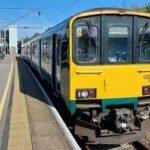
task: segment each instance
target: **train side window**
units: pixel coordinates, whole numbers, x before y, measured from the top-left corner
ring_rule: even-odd
[[[57,39],[56,44],[56,55],[57,65],[60,65],[60,48],[61,40],[59,39]]]
[[[62,60],[66,60],[67,59],[68,49],[68,40],[63,40],[61,44],[61,50],[62,48],[61,57]]]
[[[129,31],[128,27],[122,26],[123,27],[116,26],[114,27],[110,27],[108,33],[108,61],[112,63],[114,63],[127,62],[129,58]]]
[[[98,34],[98,30],[96,26],[90,26],[92,27],[84,26],[78,26],[76,29],[76,61],[79,63],[85,64],[86,63],[96,63],[97,61],[97,48]]]
[[[150,27],[149,27],[146,29],[143,28],[145,27],[141,27],[139,31],[139,39],[140,37],[139,41],[140,39],[139,44],[139,61],[143,62],[150,61]],[[144,30],[144,34],[143,32]]]

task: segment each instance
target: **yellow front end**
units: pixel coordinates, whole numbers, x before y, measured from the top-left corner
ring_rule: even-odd
[[[70,76],[71,80],[70,84],[71,86],[71,94],[70,96],[72,100],[76,100],[76,89],[96,88],[96,99],[103,99],[122,98],[140,97],[144,95],[142,95],[142,86],[146,86],[150,85],[150,79],[149,81],[150,73],[150,65],[121,65],[117,66],[113,65],[105,66],[77,66],[72,63],[71,68],[71,72]]]
[[[71,69],[70,78],[71,78],[70,83],[70,100],[75,102],[79,100],[85,101],[90,100],[99,100],[101,101],[106,100],[119,99],[120,103],[123,100],[125,104],[125,101],[132,98],[134,99],[138,99],[138,98],[143,96],[143,89],[141,89],[145,86],[150,86],[150,65],[121,65],[117,66],[113,65],[101,66],[77,66],[72,62],[70,69]],[[78,89],[96,89],[96,98],[84,99],[78,99],[76,93]]]
[[[119,64],[115,64],[93,65],[77,65],[73,60],[73,36],[72,38],[73,32],[73,23],[78,17],[82,17],[82,13],[81,15],[74,17],[70,22],[70,42],[69,40],[70,48],[69,46],[70,52],[70,105],[71,103],[70,108],[72,113],[74,113],[76,108],[72,108],[77,104],[75,103],[79,101],[96,100],[100,101],[107,100],[111,100],[113,104],[113,100],[118,100],[117,105],[120,101],[120,104],[127,103],[132,99],[133,104],[136,105],[134,108],[137,108],[138,98],[143,96],[143,87],[146,86],[150,86],[150,66],[147,62],[147,64],[137,64],[127,63]],[[77,90],[81,90],[79,89],[96,89],[96,94],[95,98],[85,98],[83,99],[77,98]],[[91,14],[85,14],[83,16],[87,16]],[[132,18],[131,21],[132,23]]]

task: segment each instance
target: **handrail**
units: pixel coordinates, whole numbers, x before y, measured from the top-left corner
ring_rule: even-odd
[[[137,70],[139,73],[144,72],[150,72],[150,69],[141,69]]]
[[[103,72],[101,71],[76,71],[76,74],[101,74]]]

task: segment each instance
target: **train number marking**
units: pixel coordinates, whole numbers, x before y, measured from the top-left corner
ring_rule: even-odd
[[[150,81],[150,75],[144,75],[144,77],[143,75],[144,79],[148,81],[149,83]]]

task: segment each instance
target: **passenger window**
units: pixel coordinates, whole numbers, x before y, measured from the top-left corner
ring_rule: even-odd
[[[142,61],[150,61],[150,27],[147,28],[143,27],[141,29],[140,27],[139,34],[139,60]]]
[[[108,61],[112,63],[123,62],[127,62],[129,59],[129,31],[127,27],[110,27],[108,33]]]
[[[79,63],[95,63],[97,60],[97,40],[98,34],[97,27],[93,26],[87,27],[89,26],[78,26],[76,29],[76,61]]]
[[[63,40],[61,44],[62,44],[61,47],[61,60],[63,61],[67,59],[68,51],[68,40]]]

